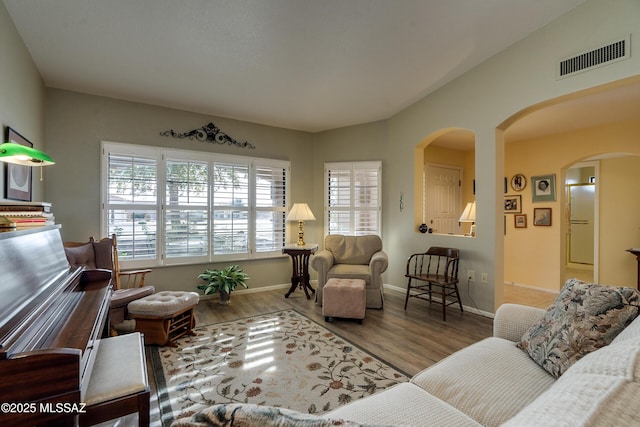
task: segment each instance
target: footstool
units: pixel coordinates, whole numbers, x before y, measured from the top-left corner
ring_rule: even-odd
[[[199,296],[196,292],[173,291],[161,291],[149,296],[130,302],[127,307],[130,317],[136,321],[135,330],[144,334],[145,344],[167,345],[175,347],[175,340],[186,334],[193,334],[192,329],[195,325],[193,310],[199,301]]]
[[[344,279],[332,278],[328,280],[323,288],[323,305],[322,311],[326,322],[333,318],[339,318],[356,319],[361,323],[365,316],[366,306],[366,300],[365,281],[361,279]]]

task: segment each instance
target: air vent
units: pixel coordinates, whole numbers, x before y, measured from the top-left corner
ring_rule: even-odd
[[[558,78],[563,78],[601,66],[608,65],[612,63],[630,58],[630,37],[628,36],[611,43],[593,50],[576,55],[559,61],[557,70],[558,72]]]

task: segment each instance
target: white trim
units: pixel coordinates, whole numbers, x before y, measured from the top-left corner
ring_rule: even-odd
[[[149,260],[121,260],[123,266],[129,268],[195,264],[234,260],[246,260],[275,257],[281,253],[281,247],[265,252],[258,252],[256,238],[256,216],[258,211],[272,211],[286,215],[290,202],[290,161],[213,153],[199,151],[157,147],[106,141],[102,141],[101,176],[101,215],[100,219],[102,234],[108,233],[107,209],[117,205],[108,205],[109,191],[108,187],[109,161],[109,153],[127,156],[134,156],[152,159],[156,162],[157,193],[154,203],[149,205],[133,204],[118,206],[124,209],[131,208],[152,210],[156,211],[156,257]],[[204,209],[209,213],[208,230],[209,248],[206,256],[167,257],[165,251],[166,201],[166,167],[168,159],[201,162],[207,162],[209,174],[209,197],[206,205],[192,207],[196,209]],[[213,229],[215,221],[213,217],[213,180],[214,166],[217,162],[248,166],[248,206],[240,208],[247,211],[248,236],[247,251],[242,253],[215,255],[213,251]],[[256,208],[256,193],[254,184],[257,179],[256,168],[283,169],[284,183],[282,198],[285,206],[265,207]],[[289,228],[285,222],[282,227],[282,242],[274,241],[275,245],[287,243],[289,235]]]
[[[494,318],[494,313],[489,312],[477,309],[478,308],[468,306],[463,304],[464,311],[467,312],[480,315],[484,317]],[[406,296],[406,288],[399,287],[394,285],[384,284],[383,286],[385,290],[388,290],[394,292],[399,293]],[[432,298],[437,301],[440,301],[440,299],[436,297]]]

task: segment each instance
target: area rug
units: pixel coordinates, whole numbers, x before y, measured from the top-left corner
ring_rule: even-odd
[[[175,418],[187,416],[212,404],[225,403],[250,403],[282,407],[303,412],[319,414],[408,380],[406,375],[294,310],[287,310],[234,321],[194,328],[196,335],[179,339],[176,347],[151,347],[151,360],[156,380],[160,410],[163,426],[169,426]],[[355,323],[353,327],[364,327]]]

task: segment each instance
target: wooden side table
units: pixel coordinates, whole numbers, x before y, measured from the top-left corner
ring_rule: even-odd
[[[310,299],[309,289],[313,294],[315,291],[310,284],[310,277],[308,268],[310,255],[316,252],[318,248],[318,244],[307,243],[307,244],[300,246],[296,244],[287,245],[283,247],[282,252],[289,255],[292,260],[292,269],[291,286],[284,298],[288,298],[291,293],[294,292],[297,286],[304,290],[307,299]]]

